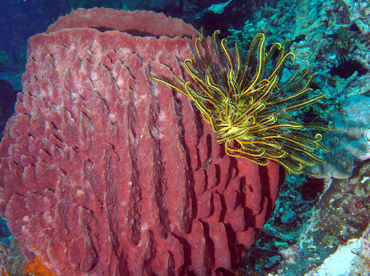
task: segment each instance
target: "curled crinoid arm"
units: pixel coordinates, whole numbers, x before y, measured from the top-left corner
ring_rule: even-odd
[[[269,160],[273,160],[284,166],[289,173],[308,173],[306,168],[324,161],[313,152],[318,149],[327,150],[320,142],[322,135],[312,131],[328,129],[323,126],[315,126],[311,128],[292,119],[289,112],[314,103],[325,96],[321,94],[311,97],[307,94],[313,90],[309,87],[315,74],[310,74],[308,68],[302,72],[297,72],[284,83],[280,83],[281,75],[287,61],[294,58],[294,54],[286,51],[287,42],[283,44],[274,43],[266,53],[266,39],[264,34],[257,34],[252,41],[246,59],[242,59],[238,45],[231,51],[226,45],[226,39],[218,40],[219,31],[215,31],[212,37],[211,47],[202,34],[195,39],[193,48],[194,58],[185,60],[184,67],[192,82],[174,76],[174,80],[166,80],[153,76],[151,78],[167,85],[188,97],[200,111],[204,119],[218,135],[217,142],[225,144],[225,152],[230,156],[245,158],[262,165],[268,164]]]

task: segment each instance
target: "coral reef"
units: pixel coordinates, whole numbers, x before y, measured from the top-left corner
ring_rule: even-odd
[[[213,4],[226,3],[226,0],[196,1],[100,1],[72,0],[74,1],[46,0],[40,5],[33,1],[10,1],[3,6],[4,16],[0,18],[3,38],[0,42],[0,50],[5,58],[0,78],[8,80],[14,88],[20,89],[20,79],[26,59],[26,42],[29,36],[44,31],[50,23],[60,15],[82,6],[90,7],[102,5],[116,8],[135,9],[153,9],[181,18],[197,27],[205,26],[208,33],[220,28],[224,35],[228,29],[233,28],[230,37],[238,41],[242,55],[247,54],[242,49],[248,49],[252,38],[258,33],[263,32],[267,38],[267,45],[277,41],[281,43],[286,39],[290,40],[289,51],[294,52],[296,57],[293,61],[289,61],[283,75],[289,75],[294,71],[310,66],[317,76],[311,85],[317,93],[326,93],[326,99],[315,107],[306,108],[295,114],[302,124],[318,122],[336,124],[340,126],[338,131],[329,132],[324,138],[325,144],[338,154],[330,154],[323,156],[328,162],[325,168],[319,168],[326,177],[335,176],[343,178],[353,175],[350,180],[325,180],[326,191],[320,181],[297,175],[290,176],[284,186],[273,217],[267,224],[260,235],[261,239],[249,250],[245,260],[245,268],[236,267],[233,271],[243,274],[274,275],[300,275],[310,267],[320,265],[328,254],[341,246],[345,246],[348,238],[359,238],[363,229],[363,213],[369,212],[367,197],[370,191],[369,173],[360,170],[366,165],[366,124],[360,124],[358,130],[346,124],[353,122],[360,113],[364,114],[369,109],[359,103],[350,103],[346,99],[356,95],[370,96],[370,66],[369,5],[367,0],[319,0],[243,1],[233,0],[216,11],[223,13],[215,13],[209,7]],[[330,220],[336,221],[336,215],[341,218],[338,222],[338,230],[352,227],[345,224],[348,217],[352,226],[358,222],[362,229],[353,235],[341,237],[331,231],[311,231],[307,228],[315,228],[314,221],[323,227],[327,225],[332,230]],[[13,112],[13,101],[9,101],[10,94],[3,94],[1,124]],[[353,273],[366,275],[366,256],[357,252],[359,256],[358,261],[353,269]],[[200,166],[210,180],[210,172],[215,162],[213,154]],[[318,207],[322,210],[328,208],[327,212],[316,212],[314,207],[320,198],[320,193],[324,193],[325,202]],[[22,271],[15,271],[18,262],[11,258],[8,272],[13,271],[14,275],[21,275]],[[351,118],[349,106],[353,106],[356,115]],[[183,99],[178,95],[175,106],[181,105]],[[343,195],[351,204],[338,201]],[[362,210],[359,215],[351,215],[354,209]],[[335,187],[328,189],[330,185],[338,185],[343,188],[337,191]],[[69,190],[60,189],[60,193],[65,195]],[[339,202],[334,208],[329,203]],[[313,212],[311,223],[306,223]],[[328,248],[322,248],[323,243],[328,244]],[[4,87],[10,91],[8,82]],[[194,117],[201,119],[199,112]],[[197,134],[201,133],[197,124]],[[343,143],[337,141],[343,137]],[[157,58],[162,61],[164,56]],[[349,142],[346,147],[344,140]],[[330,216],[330,211],[336,214]],[[233,46],[233,40],[229,39]],[[169,71],[167,77],[171,77]]]
[[[354,275],[363,275],[370,274],[370,224],[367,229],[365,231],[363,236],[361,240],[361,244],[360,248],[356,251],[354,252],[358,257],[355,259],[354,264],[351,271]]]
[[[329,178],[346,179],[351,177],[356,162],[364,161],[370,158],[370,98],[362,95],[353,95],[343,101],[340,111],[336,114],[332,115],[331,121],[335,130],[326,133],[323,138],[323,143],[331,150],[323,155],[325,162],[311,167],[313,173],[320,173],[320,178]]]
[[[368,1],[361,0],[359,1],[347,0],[343,0],[343,1],[347,8],[350,21],[355,23],[363,35],[370,35],[370,5]]]
[[[24,275],[24,267],[25,261],[21,254],[21,253],[17,239],[13,236],[10,238],[10,242],[8,246],[6,246],[3,244],[1,252],[2,254],[3,263],[1,266],[2,271],[3,275],[11,276],[15,276]]]
[[[369,27],[369,4],[365,1],[346,1],[338,0],[324,1],[320,0],[310,1],[301,0],[288,5],[287,1],[282,1],[274,7],[268,4],[261,8],[262,18],[259,22],[246,21],[243,31],[231,30],[232,34],[229,38],[237,41],[241,44],[248,44],[254,33],[264,31],[271,34],[270,40],[284,37],[291,40],[290,51],[294,52],[295,58],[291,63],[287,63],[287,68],[291,71],[309,66],[318,75],[313,82],[313,87],[323,92],[327,97],[318,106],[297,112],[296,116],[305,118],[306,122],[314,122],[320,117],[320,123],[329,122],[334,128],[337,123],[340,129],[326,135],[326,145],[330,150],[328,154],[321,156],[329,162],[321,166],[319,170],[323,172],[322,177],[330,177],[347,178],[351,176],[354,164],[358,161],[364,160],[368,151],[366,138],[363,138],[367,128],[367,123],[356,123],[357,115],[353,115],[353,118],[345,111],[349,103],[346,99],[353,95],[361,95],[368,96],[370,90],[369,55],[370,38],[367,31]],[[353,136],[351,129],[360,127],[361,136]],[[366,105],[359,104],[357,109],[363,109],[362,113],[366,113]],[[345,156],[344,160],[335,160],[338,154]],[[286,19],[296,12],[296,18]],[[344,121],[346,125],[346,130],[342,126]],[[345,145],[347,141],[351,142],[349,146]],[[353,127],[348,124],[354,123]],[[367,102],[366,98],[362,98]]]
[[[370,204],[368,175],[370,175],[370,163],[368,160],[357,173],[355,177],[349,180],[341,180],[335,179],[331,181],[326,180],[326,189],[320,198],[310,218],[305,224],[304,231],[300,233],[299,238],[295,243],[285,248],[279,249],[283,258],[280,265],[279,275],[298,275],[303,273],[307,273],[311,270],[313,271],[311,275],[317,275],[314,271],[323,263],[325,259],[353,239],[360,239],[363,235],[369,224],[370,218]]]
[[[237,42],[241,45],[248,45],[256,33],[263,32],[268,35],[268,44],[279,39],[291,39],[290,50],[297,56],[291,63],[287,63],[287,73],[309,66],[318,75],[313,82],[313,88],[326,94],[326,98],[314,108],[305,109],[295,114],[306,122],[315,122],[315,118],[321,118],[322,122],[329,122],[329,126],[338,128],[323,135],[323,143],[331,150],[321,157],[327,162],[318,167],[324,177],[325,189],[314,180],[294,176],[287,179],[288,189],[283,186],[275,212],[262,231],[261,238],[249,252],[249,259],[245,260],[246,271],[264,275],[301,275],[312,267],[318,267],[330,254],[334,253],[342,242],[344,246],[348,240],[360,238],[367,224],[369,211],[368,195],[369,191],[368,173],[359,168],[366,167],[369,149],[368,126],[369,94],[370,96],[369,52],[370,38],[366,30],[369,26],[368,1],[319,0],[313,1],[298,0],[300,1],[280,1],[275,4],[271,1],[266,1],[263,7],[256,7],[253,11],[256,17],[250,17],[242,29],[232,30],[229,39],[231,43]],[[308,195],[310,189],[314,191],[316,198],[309,200],[299,197],[304,187]],[[321,227],[332,229],[328,232],[317,230]],[[330,180],[334,176],[344,180]],[[329,203],[338,202],[335,208]],[[319,199],[319,206],[314,208]],[[320,246],[326,244],[327,248]],[[345,236],[340,236],[341,231]]]

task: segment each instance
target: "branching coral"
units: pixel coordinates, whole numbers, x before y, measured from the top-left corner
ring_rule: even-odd
[[[273,44],[266,54],[265,49],[266,37],[262,34],[257,34],[252,41],[247,58],[243,61],[237,44],[232,52],[226,45],[226,38],[220,41],[218,37],[219,31],[215,31],[212,38],[213,52],[202,33],[195,41],[194,50],[196,58],[184,60],[184,67],[193,80],[187,82],[174,75],[175,82],[152,76],[154,80],[161,82],[182,93],[192,100],[214,132],[218,133],[217,142],[225,144],[225,151],[230,156],[247,158],[261,165],[267,165],[269,160],[273,160],[284,166],[289,173],[307,173],[306,168],[324,160],[311,151],[319,148],[326,149],[320,142],[322,136],[318,133],[312,136],[310,129],[288,116],[289,112],[315,102],[325,96],[320,94],[313,97],[306,95],[312,90],[309,86],[314,76],[307,69],[300,73],[296,72],[289,80],[280,85],[279,82],[287,60],[294,58],[294,54],[286,52],[286,42],[283,46],[278,43]]]

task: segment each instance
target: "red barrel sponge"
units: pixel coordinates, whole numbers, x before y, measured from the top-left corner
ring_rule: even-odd
[[[117,11],[103,8],[90,10],[79,9],[60,19],[43,34],[39,34],[29,39],[27,68],[23,78],[23,90],[18,96],[15,115],[7,123],[0,149],[0,213],[7,221],[11,231],[19,241],[23,255],[27,258],[40,257],[45,265],[60,275],[185,275],[193,273],[197,275],[212,275],[221,267],[230,269],[231,262],[237,262],[244,249],[250,248],[273,209],[279,187],[284,179],[284,171],[274,162],[263,168],[250,161],[227,156],[223,147],[216,142],[215,135],[188,98],[148,78],[149,74],[169,78],[174,74],[187,78],[181,61],[194,56],[191,49],[192,37],[199,34],[194,28],[178,19],[167,18],[162,14],[140,11],[135,12]]]

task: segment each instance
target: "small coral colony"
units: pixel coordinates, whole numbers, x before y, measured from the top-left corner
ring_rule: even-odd
[[[287,61],[294,58],[294,54],[286,51],[286,44],[274,43],[267,52],[265,34],[257,34],[252,41],[247,55],[244,60],[236,43],[234,49],[229,49],[226,45],[226,39],[219,40],[219,31],[215,31],[210,42],[204,37],[202,29],[199,37],[195,39],[193,50],[195,57],[184,61],[184,67],[190,76],[189,80],[183,80],[174,74],[174,80],[166,80],[153,75],[151,78],[167,85],[191,99],[213,131],[218,134],[217,141],[225,144],[225,151],[229,156],[246,158],[261,165],[267,165],[269,160],[273,160],[284,166],[288,173],[298,174],[303,173],[310,175],[308,168],[324,161],[313,151],[317,149],[327,150],[320,141],[323,136],[319,133],[314,133],[314,130],[322,130],[327,128],[317,125],[305,125],[292,118],[291,112],[310,104],[314,103],[325,96],[322,94],[311,96],[310,84],[314,76],[307,67],[303,72],[297,72],[281,83],[282,75]]]

